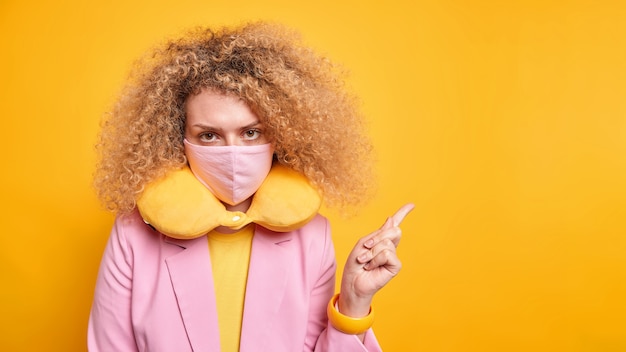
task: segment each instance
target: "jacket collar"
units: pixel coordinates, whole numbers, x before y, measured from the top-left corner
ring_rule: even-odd
[[[272,333],[271,329],[286,290],[288,271],[293,260],[293,252],[287,249],[293,233],[277,233],[256,225],[253,241],[248,275],[241,340],[241,350],[257,351],[264,350],[260,344],[268,340],[267,336]],[[215,295],[209,250],[206,236],[190,240],[181,240],[166,237],[165,242],[181,247],[181,252],[165,259],[170,278],[188,337],[194,351],[219,351],[219,333]],[[265,324],[252,324],[261,321]]]
[[[196,239],[184,241],[166,238],[166,242],[179,246],[182,250],[178,253],[169,257],[165,260],[184,326],[191,345],[194,351],[219,351],[219,333],[215,300],[215,292],[213,282],[211,265],[206,237],[201,237]]]

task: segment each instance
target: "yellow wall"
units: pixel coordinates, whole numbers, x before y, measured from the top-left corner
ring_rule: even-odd
[[[416,210],[406,219],[400,251],[405,266],[401,274],[376,298],[378,338],[387,351],[626,351],[626,27],[626,7],[622,1],[385,1],[375,2],[326,0],[310,1],[264,0],[164,1],[63,1],[1,0],[0,5],[0,101],[2,161],[1,190],[3,202],[0,256],[0,351],[84,351],[85,330],[98,263],[113,217],[100,209],[89,184],[95,155],[92,149],[100,117],[115,96],[134,58],[159,39],[195,24],[230,24],[251,19],[274,19],[301,30],[306,41],[352,70],[351,84],[363,100],[378,151],[380,187],[375,200],[353,219],[344,220],[331,213],[340,263],[357,237],[379,226],[386,216],[407,200],[416,203]]]

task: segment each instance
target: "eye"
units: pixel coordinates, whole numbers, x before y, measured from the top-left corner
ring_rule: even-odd
[[[217,138],[217,137],[214,133],[208,132],[204,132],[199,135],[199,137],[200,141],[208,143],[210,142],[214,142]]]
[[[257,129],[249,129],[251,130],[246,130],[244,133],[244,138],[248,140],[254,140],[258,139],[261,135],[261,131]]]

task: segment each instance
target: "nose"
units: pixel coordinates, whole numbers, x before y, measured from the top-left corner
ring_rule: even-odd
[[[226,134],[228,135],[224,136],[224,145],[227,146],[242,146],[244,145],[244,141],[241,140],[238,135],[234,134]]]

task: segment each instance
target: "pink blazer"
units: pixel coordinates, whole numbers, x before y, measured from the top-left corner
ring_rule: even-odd
[[[101,262],[88,328],[88,346],[90,351],[220,351],[214,291],[208,245],[206,236],[191,240],[177,240],[165,236],[146,226],[137,211],[116,220]],[[240,351],[260,352],[329,351],[381,351],[371,328],[366,334],[365,342],[361,343],[357,337],[339,332],[328,323],[325,308],[334,291],[336,265],[328,221],[319,215],[303,228],[289,233],[276,233],[257,225],[253,239],[244,310],[240,347]]]

